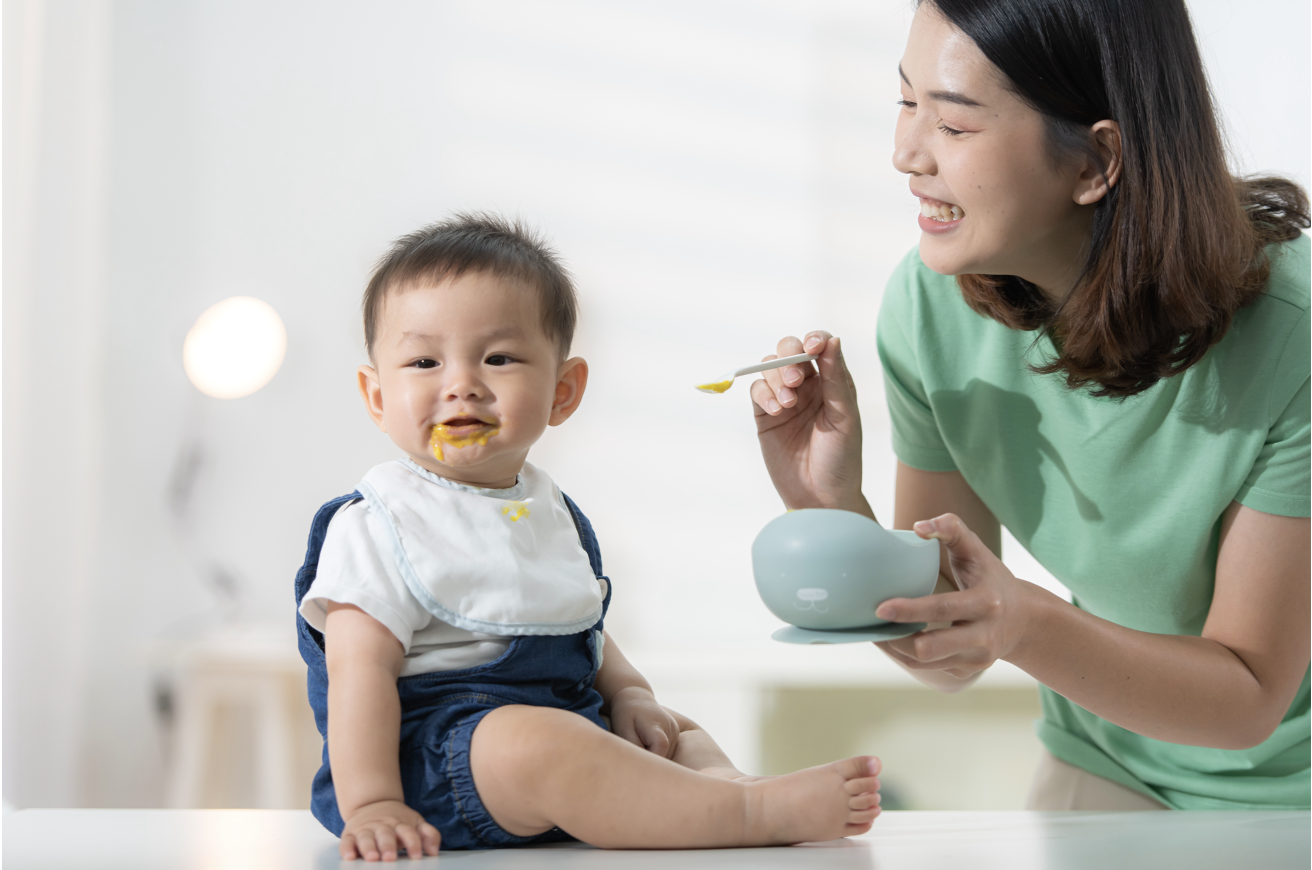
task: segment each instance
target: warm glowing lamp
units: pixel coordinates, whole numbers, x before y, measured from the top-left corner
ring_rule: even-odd
[[[199,390],[211,397],[229,399],[250,395],[268,383],[277,372],[285,356],[287,343],[286,330],[277,312],[268,304],[252,297],[238,296],[223,300],[202,313],[184,340],[183,361],[187,376]]]

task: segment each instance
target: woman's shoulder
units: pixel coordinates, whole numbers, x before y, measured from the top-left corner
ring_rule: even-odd
[[[1237,312],[1233,326],[1221,345],[1229,344],[1245,355],[1268,356],[1279,353],[1282,362],[1300,366],[1305,375],[1308,370],[1309,312],[1312,307],[1312,239],[1301,233],[1296,239],[1271,245],[1267,249],[1271,270],[1266,287],[1251,303]]]
[[[1255,304],[1269,303],[1292,307],[1296,311],[1306,313],[1312,305],[1312,241],[1307,234],[1301,233],[1295,239],[1270,245],[1267,249],[1271,270],[1266,288]]]
[[[1308,380],[1312,369],[1312,333],[1309,314],[1312,304],[1312,241],[1302,233],[1297,239],[1268,246],[1271,270],[1267,285],[1255,300],[1238,311],[1227,333],[1210,354],[1213,366],[1226,373],[1226,380],[1251,384],[1253,394],[1263,396],[1272,416],[1284,408]]]

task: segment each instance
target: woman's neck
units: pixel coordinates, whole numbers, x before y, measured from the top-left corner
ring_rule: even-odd
[[[1087,258],[1092,235],[1094,208],[1090,206],[1078,210],[1072,215],[1072,219],[1046,236],[1038,249],[1027,253],[1023,268],[1013,273],[1032,284],[1041,291],[1054,307],[1060,306],[1070,294],[1080,276]]]

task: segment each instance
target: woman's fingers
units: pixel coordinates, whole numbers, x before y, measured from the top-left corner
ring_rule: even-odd
[[[935,518],[915,523],[913,528],[922,538],[940,540],[948,548],[950,563],[959,586],[967,588],[973,585],[980,566],[997,558],[970,529],[954,514],[948,513]]]
[[[797,404],[798,396],[796,390],[808,379],[820,373],[812,363],[802,363],[763,372],[761,378],[753,383],[751,393],[755,405],[771,417]],[[778,342],[776,354],[764,357],[763,361],[805,353],[822,353],[831,337],[827,331],[812,331],[801,339],[789,335]]]
[[[876,617],[894,622],[954,623],[959,621],[978,620],[991,616],[994,611],[994,596],[989,590],[976,588],[925,596],[918,598],[907,598],[891,599],[880,604],[876,611]]]
[[[795,403],[798,398],[794,388],[801,384],[805,378],[805,374],[799,370],[804,367],[795,365],[781,368],[768,370],[762,373],[764,380],[774,394],[776,401],[783,407],[789,407]],[[778,341],[776,354],[764,357],[762,362],[802,353],[803,341],[793,336],[788,336]],[[805,368],[810,369],[809,364]]]
[[[771,387],[766,379],[758,379],[751,384],[751,396],[757,416],[765,415],[774,416],[782,412],[783,408],[778,401],[776,391]]]
[[[981,643],[982,633],[972,625],[957,628],[926,632],[896,641],[881,642],[877,644],[887,655],[908,669],[917,670],[959,670],[962,677],[987,668],[995,659]]]
[[[836,422],[856,412],[856,393],[854,384],[842,355],[840,338],[834,337],[827,337],[824,344],[809,352],[819,352],[820,356],[816,361],[819,375],[824,385],[823,397],[827,407],[826,413]]]

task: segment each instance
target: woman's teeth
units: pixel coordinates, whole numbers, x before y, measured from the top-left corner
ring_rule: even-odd
[[[947,222],[960,219],[964,216],[964,211],[960,206],[943,203],[936,204],[921,200],[921,215],[936,221]]]

